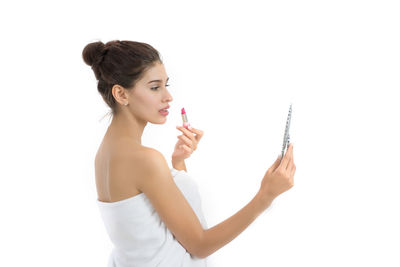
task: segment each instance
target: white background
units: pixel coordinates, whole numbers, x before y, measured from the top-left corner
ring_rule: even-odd
[[[83,61],[81,53],[85,45],[93,41],[131,40],[149,43],[161,53],[170,81],[170,91],[174,97],[167,122],[162,125],[147,124],[141,142],[163,153],[171,166],[170,157],[180,132],[174,127],[181,124],[180,109],[185,106],[190,124],[205,132],[198,148],[186,162],[188,171],[198,182],[206,219],[210,228],[225,220],[245,206],[256,193],[265,173],[280,152],[289,104],[293,103],[291,134],[297,168],[294,187],[276,198],[272,205],[235,239],[209,257],[212,266],[400,266],[399,157],[399,107],[400,35],[399,1],[305,1],[64,1],[18,1],[0,4],[1,47],[1,175],[0,198],[1,207],[0,236],[1,266],[105,266],[112,247],[95,202],[97,196],[94,177],[94,155],[109,123],[108,117],[101,119],[109,110],[97,90],[93,71]]]

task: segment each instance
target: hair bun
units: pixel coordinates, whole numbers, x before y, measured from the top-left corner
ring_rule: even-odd
[[[105,45],[103,42],[99,41],[98,42],[88,43],[90,44],[86,45],[82,53],[82,56],[85,63],[90,66],[93,66],[98,59],[99,59],[100,55],[102,55],[104,51]]]

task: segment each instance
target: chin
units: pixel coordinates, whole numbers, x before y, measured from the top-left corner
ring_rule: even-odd
[[[157,120],[153,120],[155,121],[151,123],[158,124],[165,124],[167,120],[167,118],[165,117]]]

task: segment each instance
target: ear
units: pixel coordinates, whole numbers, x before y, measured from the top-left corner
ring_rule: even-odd
[[[124,105],[124,103],[128,102],[128,95],[127,90],[123,87],[117,84],[115,84],[112,88],[112,94],[116,101],[117,102],[122,105]]]

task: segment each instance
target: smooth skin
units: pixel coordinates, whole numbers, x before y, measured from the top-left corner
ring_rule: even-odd
[[[256,219],[271,203],[273,199],[293,186],[293,179],[296,168],[293,157],[293,145],[290,145],[283,159],[278,158],[268,170],[261,182],[260,189],[250,202],[229,218],[209,229],[203,229],[197,216],[184,196],[175,183],[165,158],[158,150],[141,145],[141,138],[144,128],[148,122],[159,124],[165,123],[166,117],[161,115],[158,110],[166,106],[172,97],[167,90],[165,85],[168,79],[163,64],[154,64],[137,84],[132,91],[127,90],[116,84],[111,91],[118,104],[118,113],[113,118],[96,155],[95,163],[96,183],[99,201],[110,202],[122,200],[143,193],[148,197],[151,203],[163,222],[185,249],[194,256],[200,258],[207,257],[234,239]],[[178,139],[172,160],[173,168],[186,170],[184,160],[196,150],[204,132],[196,128],[189,129],[178,127],[182,134]],[[148,83],[156,78],[162,82]],[[160,88],[155,91],[150,88],[156,85]]]

